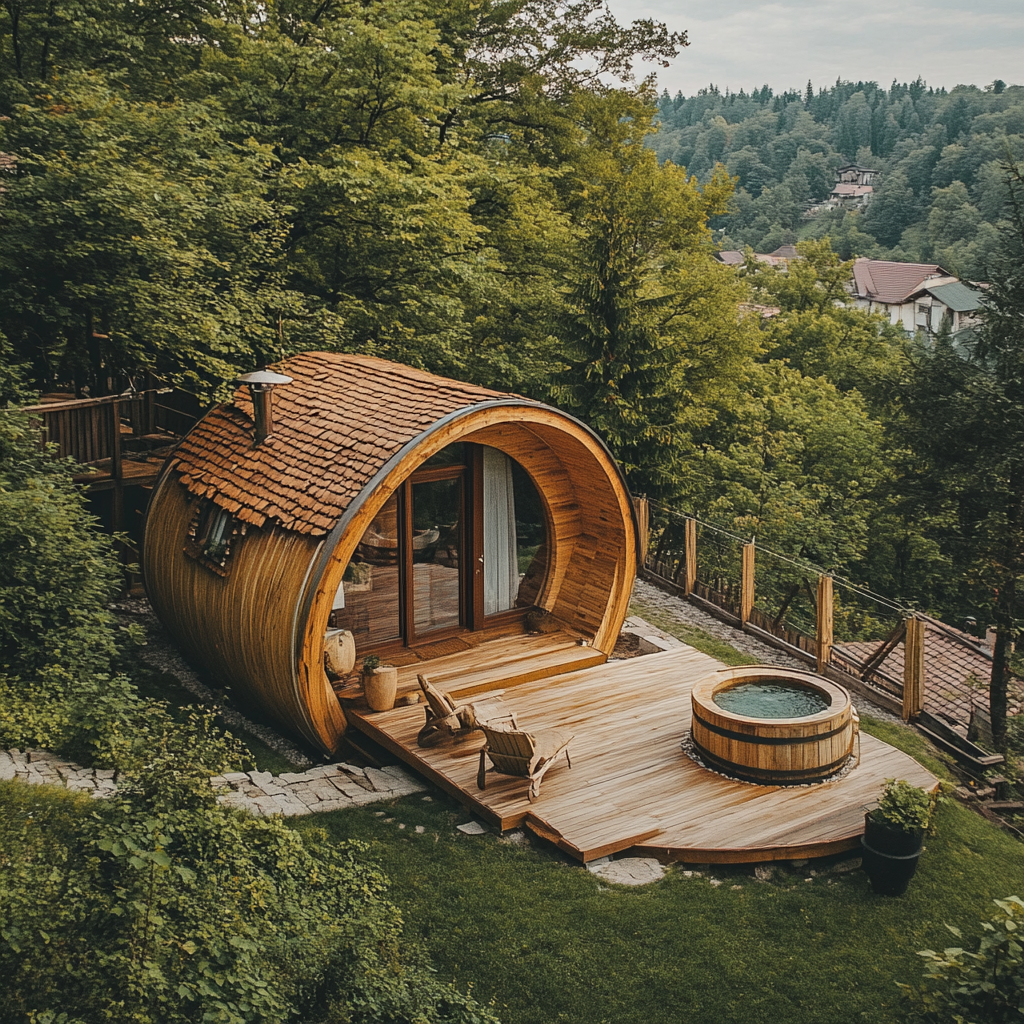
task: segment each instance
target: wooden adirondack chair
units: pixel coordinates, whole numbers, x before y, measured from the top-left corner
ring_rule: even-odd
[[[486,745],[481,749],[477,780],[478,787],[483,791],[486,787],[486,772],[491,770],[501,774],[530,779],[528,794],[530,802],[534,802],[539,796],[541,782],[548,769],[564,754],[567,764],[571,768],[568,747],[574,736],[567,731],[556,729],[540,730],[534,733],[522,731],[515,727],[485,723],[480,726],[486,738]],[[493,767],[488,769],[485,762],[489,756]]]
[[[434,747],[450,736],[460,740],[475,731],[483,721],[494,722],[506,722],[515,727],[517,723],[514,714],[499,697],[505,691],[497,691],[480,700],[457,705],[448,693],[433,684],[423,675],[418,675],[418,681],[426,699],[426,722],[417,737],[417,744],[423,748]]]

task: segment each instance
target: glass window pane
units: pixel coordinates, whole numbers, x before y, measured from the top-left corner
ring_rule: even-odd
[[[412,484],[412,499],[413,625],[417,636],[432,630],[458,626],[462,622],[460,574],[462,539],[462,476],[458,478]]]
[[[334,601],[331,625],[352,631],[358,648],[401,638],[399,604],[400,597],[398,496],[394,494],[383,507],[364,534],[345,572]]]
[[[447,446],[425,461],[420,468],[430,468],[442,466],[454,467],[466,465],[466,445],[462,442],[456,442]]]

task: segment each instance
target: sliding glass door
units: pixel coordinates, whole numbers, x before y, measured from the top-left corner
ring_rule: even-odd
[[[464,624],[463,597],[467,586],[463,576],[465,560],[462,556],[463,540],[464,474],[460,471],[445,470],[445,475],[438,479],[418,480],[414,477],[408,488],[409,499],[407,503],[409,544],[407,554],[407,615],[411,643],[431,632],[456,628]]]
[[[537,601],[546,573],[547,559],[545,511],[535,487],[524,469],[498,449],[482,445],[454,444],[420,467],[392,496],[361,539],[336,596],[331,625],[352,630],[359,651],[428,642],[454,632],[484,629],[516,618]]]

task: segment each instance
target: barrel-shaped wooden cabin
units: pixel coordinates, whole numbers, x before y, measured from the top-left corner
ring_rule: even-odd
[[[170,458],[150,500],[143,553],[146,586],[154,608],[190,660],[279,725],[329,754],[335,750],[345,729],[345,715],[324,668],[324,635],[334,627],[352,631],[360,658],[369,652],[403,665],[419,649],[439,650],[470,635],[522,637],[539,616],[607,656],[624,620],[636,568],[636,530],[628,491],[613,457],[588,427],[549,406],[366,356],[305,352],[273,367],[293,380],[272,393],[273,427],[264,439],[246,386],[199,421]]]

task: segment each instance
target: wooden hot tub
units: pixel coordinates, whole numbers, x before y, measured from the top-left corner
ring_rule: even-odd
[[[744,666],[719,672],[698,682],[691,691],[692,715],[691,737],[700,756],[709,767],[744,780],[773,785],[802,784],[821,781],[840,770],[851,757],[859,722],[847,690],[809,672],[768,666]],[[724,709],[715,702],[715,696],[745,684],[776,684],[806,693],[824,709],[795,717],[755,717]]]

